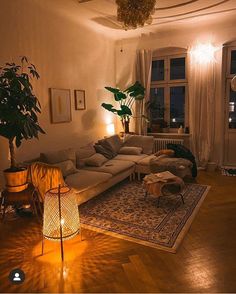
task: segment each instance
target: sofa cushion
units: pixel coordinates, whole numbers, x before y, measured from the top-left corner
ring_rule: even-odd
[[[90,188],[100,184],[101,183],[105,182],[111,178],[113,176],[109,173],[106,173],[93,171],[83,170],[79,170],[75,173],[66,177],[65,182],[66,182],[68,186],[72,187],[78,191],[81,192],[87,190],[91,189]]]
[[[44,153],[40,153],[40,161],[45,162],[43,163],[53,164],[64,161],[71,160],[74,164],[75,166],[76,162],[76,154],[74,149],[73,148],[69,148],[69,149],[60,150],[51,152]]]
[[[108,159],[103,155],[99,153],[96,153],[94,154],[90,157],[85,159],[85,165],[90,166],[99,167],[103,165],[107,160],[108,162]]]
[[[142,152],[142,148],[140,147],[121,147],[119,151],[119,154],[132,155],[140,155]]]
[[[119,160],[130,161],[136,163],[138,163],[145,158],[149,156],[145,154],[136,155],[132,155],[118,154],[115,158],[114,156],[114,160]]]
[[[79,167],[83,167],[85,164],[85,159],[95,154],[96,152],[92,144],[88,144],[88,145],[80,147],[76,149],[76,165],[79,169]]]
[[[133,167],[135,165],[134,162],[122,160],[117,160],[113,159],[106,162],[106,163],[99,167],[92,167],[86,166],[82,169],[90,170],[94,171],[101,172],[109,173],[113,175],[116,175],[128,169]]]
[[[132,146],[137,147],[141,147],[143,153],[148,155],[152,154],[153,149],[154,145],[154,137],[152,136],[133,135],[128,135],[130,134],[126,135],[125,140],[123,146],[127,146],[130,147]]]
[[[57,163],[51,165],[56,166],[60,168],[62,172],[63,177],[65,177],[69,175],[77,172],[77,170],[74,164],[71,160],[68,160],[64,161]]]

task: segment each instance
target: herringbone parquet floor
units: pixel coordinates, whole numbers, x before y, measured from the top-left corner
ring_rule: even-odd
[[[236,281],[235,277],[236,265],[236,178],[222,176],[218,173],[211,173],[201,172],[198,178],[199,183],[211,185],[212,187],[190,229],[179,248],[176,254],[169,253],[105,235],[86,230],[83,231],[83,239],[81,243],[79,237],[65,242],[65,261],[63,266],[60,261],[60,248],[58,243],[46,241],[45,255],[41,257],[41,228],[32,218],[22,218],[15,221],[8,221],[0,224],[0,292],[148,292],[236,292]],[[25,282],[20,285],[12,285],[8,280],[9,271],[14,268],[21,268],[26,274]]]

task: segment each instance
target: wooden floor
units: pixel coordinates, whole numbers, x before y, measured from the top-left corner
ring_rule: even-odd
[[[25,217],[15,220],[10,220],[0,224],[0,292],[202,292],[236,292],[236,177],[230,177],[222,176],[218,173],[211,173],[201,172],[198,178],[199,183],[211,185],[212,187],[176,254],[169,253],[90,231],[83,231],[84,241],[80,242],[79,236],[65,243],[65,262],[61,265],[60,258],[60,248],[58,243],[46,241],[45,248],[45,255],[41,257],[41,229],[34,219]],[[12,285],[8,279],[9,271],[15,268],[21,268],[26,274],[25,282],[20,285]]]

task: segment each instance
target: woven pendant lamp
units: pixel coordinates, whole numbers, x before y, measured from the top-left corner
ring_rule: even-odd
[[[55,241],[60,241],[61,245],[61,256],[62,262],[64,259],[63,244],[63,240],[66,240],[72,238],[78,234],[80,230],[80,225],[78,208],[75,194],[72,189],[66,186],[60,187],[51,189],[45,194],[44,207],[43,232],[43,237],[50,240]],[[44,245],[42,241],[42,255]]]

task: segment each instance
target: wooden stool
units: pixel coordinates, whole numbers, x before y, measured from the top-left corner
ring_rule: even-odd
[[[20,192],[10,192],[5,189],[2,193],[2,199],[3,211],[2,218],[4,221],[6,207],[9,205],[28,205],[30,204],[32,208],[34,214],[39,218],[38,209],[37,211],[36,203],[38,204],[38,208],[41,216],[43,215],[42,210],[40,203],[38,194],[36,190],[32,184],[28,184],[30,185],[24,190]]]

